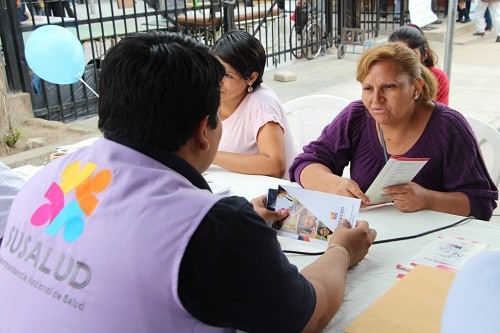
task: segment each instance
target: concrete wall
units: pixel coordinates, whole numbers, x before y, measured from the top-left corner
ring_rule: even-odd
[[[18,93],[8,93],[7,96],[8,106],[8,110],[10,117],[11,126],[15,128],[23,125],[26,119],[34,117],[31,101],[30,95],[27,93],[22,92]]]
[[[10,123],[12,127],[18,127],[22,125],[27,118],[33,118],[34,116],[30,95],[27,93],[22,92],[14,93],[9,90],[6,78],[5,66],[0,58],[0,94],[2,94],[1,99],[6,103],[1,106],[2,109],[6,105],[8,110],[7,114],[10,119]],[[2,119],[0,126],[0,133],[4,133],[8,128],[8,123],[7,119]],[[3,110],[1,110],[3,115]]]

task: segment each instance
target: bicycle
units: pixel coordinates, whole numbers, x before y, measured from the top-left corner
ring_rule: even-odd
[[[294,23],[291,29],[289,39],[292,53],[298,60],[304,56],[310,60],[318,56],[322,51],[325,52],[327,44],[326,36],[324,36],[325,28],[323,22],[323,11],[316,6],[315,7],[313,2],[322,0],[296,0],[296,6],[294,11],[292,12],[291,19]]]

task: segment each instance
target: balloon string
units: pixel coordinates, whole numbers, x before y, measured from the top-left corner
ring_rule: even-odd
[[[100,96],[82,79],[79,76],[78,79],[80,81],[89,89],[98,97]]]

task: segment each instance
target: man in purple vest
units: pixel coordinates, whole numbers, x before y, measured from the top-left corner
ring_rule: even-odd
[[[265,220],[277,220],[284,217],[278,212],[266,211],[263,196],[249,201],[239,197],[214,196],[201,174],[211,163],[217,151],[222,129],[217,114],[220,98],[219,88],[224,71],[218,60],[210,54],[207,48],[189,37],[157,32],[127,36],[108,51],[100,77],[99,126],[106,138],[50,163],[26,184],[13,202],[0,253],[0,332],[200,332],[241,331],[278,332],[318,331],[326,325],[337,311],[344,295],[346,271],[364,257],[377,233],[361,220],[351,229],[346,220],[331,236],[329,250],[301,272],[287,260],[280,247],[274,230],[268,227]]]

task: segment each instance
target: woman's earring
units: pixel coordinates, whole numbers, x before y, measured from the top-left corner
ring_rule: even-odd
[[[416,94],[414,98],[416,101],[419,97],[419,94]]]
[[[249,84],[247,89],[248,93],[254,92],[252,91],[254,90],[251,84]]]

